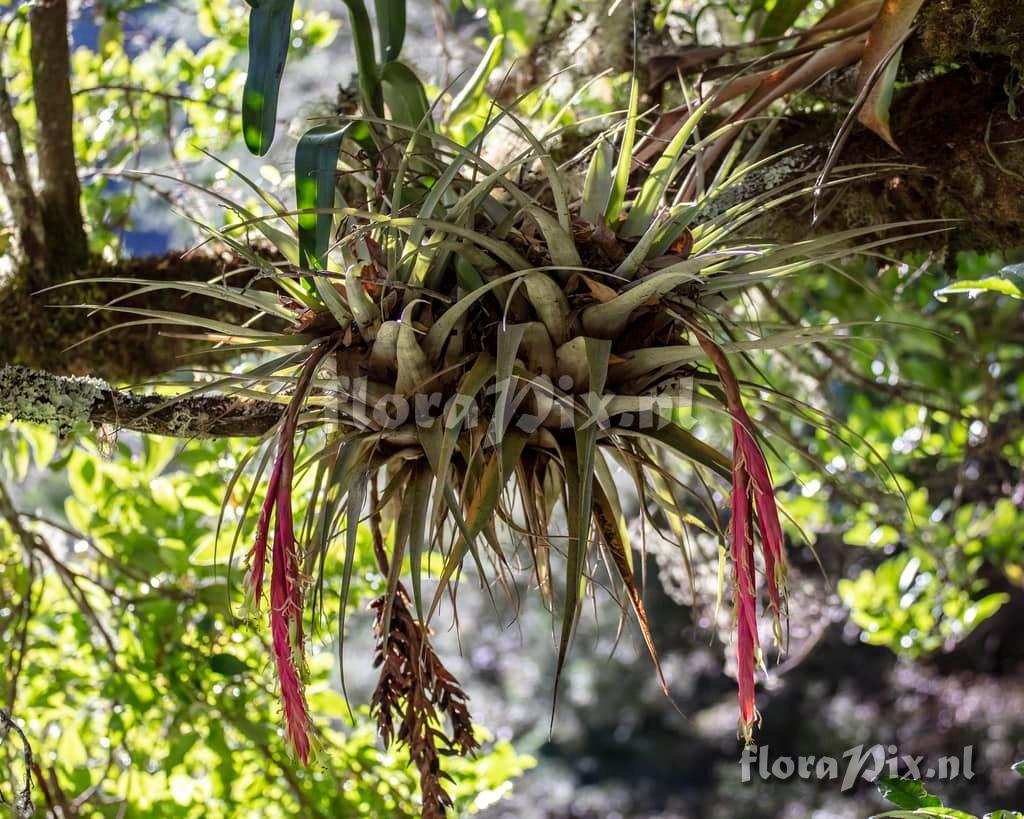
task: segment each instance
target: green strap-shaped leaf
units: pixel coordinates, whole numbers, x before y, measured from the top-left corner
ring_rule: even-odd
[[[622,537],[618,522],[619,517],[610,499],[605,493],[601,485],[597,482],[594,486],[594,499],[593,506],[594,518],[615,567],[622,581],[638,622],[645,643],[656,669],[663,690],[668,694],[668,687],[654,642],[640,591],[636,584],[630,560],[629,548]]]
[[[593,512],[595,461],[597,445],[598,420],[588,412],[576,411],[574,424],[575,448],[561,447],[566,479],[566,513],[568,533],[565,596],[562,625],[556,670],[555,697],[573,629],[582,591],[583,575],[589,543]],[[586,338],[585,343],[590,394],[601,396],[604,391],[612,345],[610,341]]]
[[[344,0],[349,12],[352,25],[357,64],[358,82],[365,107],[372,116],[381,116],[383,112],[382,93],[370,19],[363,0]]]
[[[408,161],[412,168],[422,174],[434,175],[438,172],[434,160],[434,121],[424,86],[413,70],[403,62],[395,61],[384,64],[381,69],[382,93],[391,118],[397,123],[413,129],[411,133],[404,130],[398,134],[398,140],[409,139],[407,157],[403,157],[403,162]],[[395,204],[396,208],[401,206],[400,198]]]
[[[465,117],[473,108],[476,101],[483,93],[490,75],[500,62],[503,54],[505,35],[499,34],[491,41],[480,62],[466,84],[453,101],[448,116],[449,125],[453,125]]]
[[[614,339],[624,331],[633,312],[651,300],[661,298],[683,284],[696,280],[702,269],[710,266],[706,258],[686,260],[641,280],[634,286],[607,302],[591,305],[582,312],[583,329],[594,337]]]
[[[614,149],[609,140],[602,136],[594,149],[585,180],[580,214],[581,218],[595,225],[603,216],[607,207],[613,184]]]
[[[576,429],[575,433],[577,454],[580,471],[580,498],[582,506],[580,511],[579,530],[581,541],[585,547],[589,542],[597,437],[600,419],[591,415],[588,408],[587,414],[576,413]],[[585,338],[588,375],[589,394],[599,396],[604,395],[612,344],[610,340]]]
[[[638,118],[639,84],[635,75],[632,80],[626,123],[624,129],[612,187],[605,215],[607,223],[612,226],[616,223],[623,206],[629,179]]]
[[[266,154],[272,143],[275,131],[279,88],[284,69],[291,37],[291,24],[294,0],[260,0],[259,4],[251,1],[249,36],[249,67],[243,94],[242,113],[244,139],[250,152],[259,156]]]
[[[810,4],[810,0],[778,0],[765,19],[758,33],[759,38],[770,38],[782,35],[793,25],[799,16]]]
[[[335,204],[336,189],[335,180],[338,156],[342,142],[350,126],[321,125],[308,130],[299,140],[295,155],[295,180],[298,215],[298,230],[301,265],[320,268],[325,268],[333,223],[333,214],[324,211],[332,209]]]
[[[404,41],[406,26],[406,0],[375,0],[379,39],[382,61],[386,63],[398,59],[401,52]]]
[[[679,456],[708,468],[727,479],[731,478],[731,461],[728,457],[704,442],[687,430],[671,422],[665,426],[646,429],[639,433],[640,437],[646,437],[669,449]]]
[[[422,83],[412,69],[403,62],[393,61],[382,66],[381,71],[384,98],[393,119],[399,123],[415,128],[425,124],[432,129],[432,122],[429,103]]]
[[[578,522],[583,512],[580,495],[580,471],[574,447],[560,446],[564,468],[565,488],[565,504],[567,525],[566,564],[566,576],[562,620],[553,691],[553,705],[557,702],[560,680],[576,620],[581,593],[585,555]]]
[[[647,230],[654,218],[658,208],[667,189],[684,164],[681,157],[683,147],[705,114],[716,100],[713,95],[687,116],[676,134],[661,155],[643,185],[620,232],[625,236],[636,236]]]

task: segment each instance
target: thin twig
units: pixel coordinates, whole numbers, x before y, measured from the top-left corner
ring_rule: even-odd
[[[183,94],[148,88],[143,86],[130,84],[107,83],[76,89],[72,94],[79,95],[112,91],[118,91],[126,93],[135,93],[147,95],[170,101],[202,105],[235,114],[239,113],[238,109],[226,102],[219,101],[215,98],[202,99]]]
[[[0,804],[12,807],[18,819],[29,819],[36,814],[32,799],[32,772],[34,764],[34,758],[30,743],[25,733],[6,710],[0,709],[0,726],[3,730],[0,734],[0,743],[4,742],[12,730],[17,735],[22,744],[22,753],[25,769],[25,781],[21,789],[16,792],[13,801],[8,801],[0,791]]]

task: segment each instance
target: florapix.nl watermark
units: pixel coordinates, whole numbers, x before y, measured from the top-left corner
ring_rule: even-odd
[[[739,762],[742,782],[747,783],[756,778],[763,781],[784,781],[796,778],[805,780],[838,782],[841,791],[848,791],[860,780],[873,782],[882,777],[903,777],[921,780],[950,781],[962,778],[968,780],[973,779],[973,746],[965,746],[957,755],[941,756],[929,761],[925,756],[901,753],[896,745],[877,744],[868,746],[862,744],[845,750],[838,756],[801,756],[772,755],[768,745],[750,745],[744,749]]]
[[[502,436],[512,429],[529,434],[542,428],[583,430],[591,426],[604,430],[613,428],[645,432],[656,431],[672,425],[674,413],[693,408],[694,384],[691,377],[670,378],[644,394],[624,395],[577,390],[572,378],[563,376],[553,379],[543,375],[504,378],[464,392],[417,390],[405,395],[369,378],[334,375],[322,388],[328,399],[326,410],[329,418],[339,422],[377,430],[398,430],[404,428],[430,428],[439,423],[443,429],[469,430],[482,423],[486,425],[485,441],[491,446],[500,443]]]

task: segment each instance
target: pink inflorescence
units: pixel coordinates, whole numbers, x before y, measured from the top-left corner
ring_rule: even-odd
[[[269,480],[267,495],[260,513],[254,545],[250,555],[250,569],[246,579],[247,592],[258,609],[262,596],[263,579],[271,518],[276,508],[276,521],[272,555],[270,590],[270,621],[273,648],[279,681],[287,735],[298,757],[304,764],[308,763],[310,752],[310,722],[300,670],[304,664],[303,630],[302,626],[303,588],[294,533],[291,497],[292,474],[294,469],[294,451],[291,436],[282,435],[280,450]]]
[[[752,420],[740,404],[729,408],[733,419],[732,511],[731,532],[735,579],[737,622],[737,668],[741,722],[745,739],[749,742],[756,717],[754,683],[757,658],[760,648],[756,617],[756,587],[754,559],[754,535],[755,513],[767,581],[770,606],[776,627],[776,637],[780,635],[781,593],[785,562],[782,534],[770,473],[762,450],[751,432]]]

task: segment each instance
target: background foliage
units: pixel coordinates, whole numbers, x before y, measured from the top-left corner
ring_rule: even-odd
[[[942,292],[952,279],[985,280],[1021,258],[981,248],[949,257],[938,253],[805,273],[798,286],[756,293],[748,307],[760,321],[865,321],[848,344],[751,360],[779,392],[764,396],[762,416],[797,447],[778,447],[791,478],[781,493],[788,510],[829,571],[825,583],[809,547],[795,550],[807,607],[794,613],[794,634],[820,653],[782,675],[765,708],[768,720],[783,721],[794,688],[822,712],[818,741],[833,754],[859,737],[851,725],[866,708],[880,722],[872,742],[893,737],[931,753],[943,742],[982,737],[985,784],[953,783],[950,801],[976,811],[1021,800],[1020,784],[1004,773],[1022,745],[1020,651],[1007,640],[1005,619],[1018,617],[1024,581],[1021,398],[1024,380],[1020,301],[1005,286],[970,296]],[[156,816],[379,815],[414,812],[415,783],[404,758],[380,750],[364,710],[349,725],[329,635],[317,641],[309,699],[324,733],[323,769],[304,774],[291,764],[280,736],[266,644],[233,620],[238,599],[224,559],[229,537],[221,538],[215,561],[215,527],[225,477],[242,453],[236,444],[92,439],[83,434],[63,445],[40,429],[11,425],[3,430],[4,497],[21,512],[0,524],[0,641],[11,661],[4,699],[30,736],[48,786],[104,815]],[[664,702],[625,682],[635,655],[627,644],[609,666],[581,658],[570,664],[570,698],[552,742],[535,726],[546,722],[548,699],[515,679],[552,660],[545,622],[523,619],[524,645],[492,633],[464,662],[481,674],[484,723],[540,758],[544,779],[524,779],[522,811],[554,780],[549,805],[615,805],[626,811],[671,810],[672,788],[706,786],[705,815],[732,816],[767,797],[736,793],[732,726],[713,714],[731,695],[727,681],[708,665],[728,648],[693,649],[689,638],[715,633],[713,577],[704,597],[677,608],[652,581],[647,590],[680,625],[657,635],[695,721],[656,732],[667,711]],[[247,8],[238,3],[203,0],[187,4],[199,27],[184,39],[149,29],[146,3],[109,3],[77,22],[74,85],[84,200],[94,249],[110,258],[167,243],[161,226],[153,239],[137,201],[153,196],[184,209],[196,202],[178,188],[119,177],[123,169],[156,167],[211,184],[228,184],[200,150],[222,153],[236,140]],[[489,808],[532,763],[504,739],[487,743],[483,757],[457,767],[459,808],[467,812]],[[500,33],[504,62],[531,49],[545,17],[534,7],[494,2],[455,8],[482,50]],[[853,816],[883,804],[863,791],[845,798],[796,784],[772,796],[799,817],[821,808]],[[27,134],[32,122],[23,24],[14,14],[4,64]],[[305,9],[297,19],[291,60],[328,47],[339,34],[335,16]],[[627,91],[620,75],[597,81],[578,101],[582,112],[605,113],[623,107]],[[783,397],[810,389],[817,407],[845,425],[816,428],[778,412]],[[900,713],[931,707],[956,727],[955,740],[899,725]],[[457,134],[468,141],[499,88],[494,82],[471,99]],[[835,658],[846,650],[878,672],[874,687],[906,685],[907,694],[859,687],[855,673]],[[664,24],[695,33],[711,13],[665,3]],[[548,117],[562,110],[557,91],[525,99],[522,107]],[[957,717],[956,700],[974,685],[990,703]],[[261,174],[269,185],[290,188],[289,168],[268,162]],[[692,742],[718,769],[657,745]],[[672,589],[673,563],[652,554],[648,568]],[[364,599],[381,585],[369,563],[356,572]],[[338,565],[328,563],[327,621],[337,604]],[[603,648],[610,643],[611,622],[584,632]],[[8,740],[3,759],[17,781],[17,745]],[[588,13],[587,3],[558,3],[555,15]],[[513,659],[487,657],[488,646],[504,647]],[[742,21],[725,21],[726,34],[742,30]],[[239,502],[248,488],[245,477],[233,491]],[[36,613],[26,624],[25,600]]]

